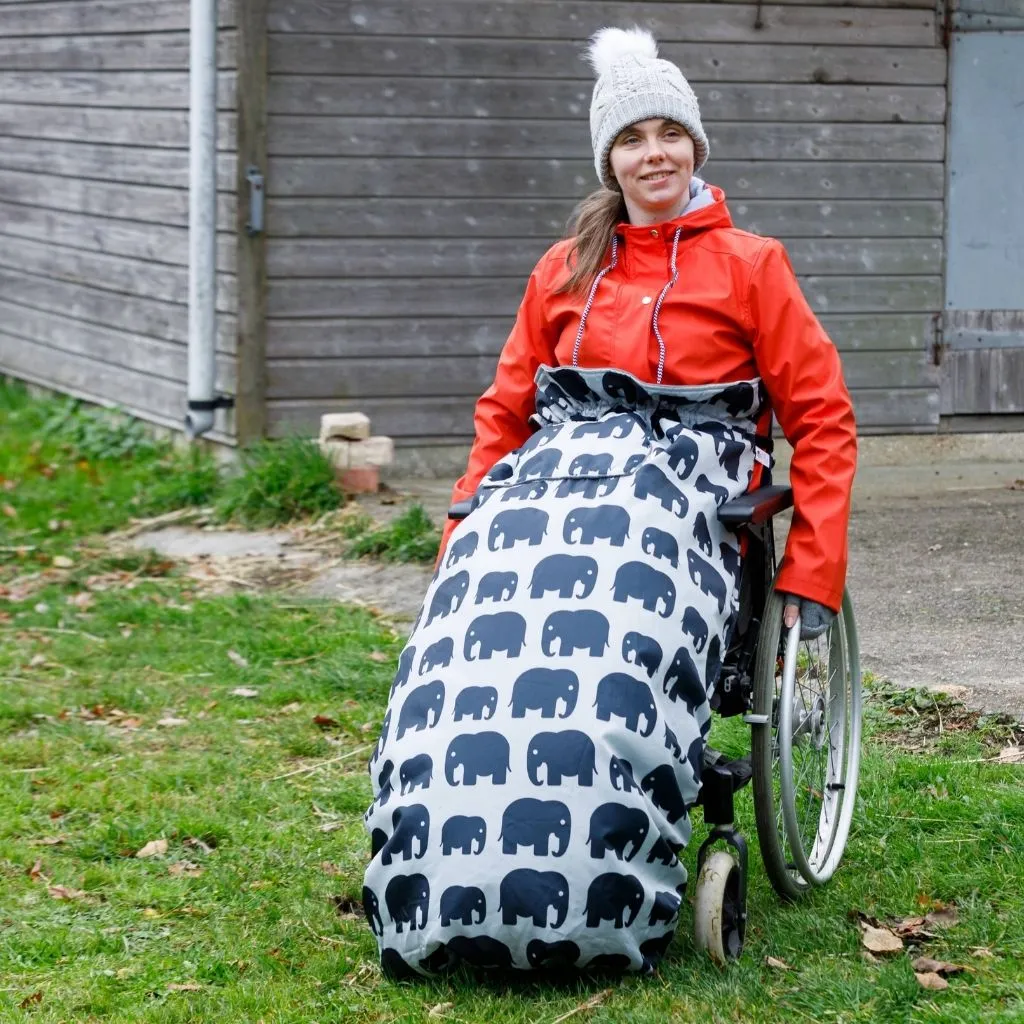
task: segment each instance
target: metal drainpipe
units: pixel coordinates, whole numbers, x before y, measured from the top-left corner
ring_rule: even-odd
[[[190,0],[190,134],[188,410],[183,424],[190,439],[203,435],[213,427],[216,408],[233,403],[215,392],[216,302],[217,147],[217,40],[218,0]]]

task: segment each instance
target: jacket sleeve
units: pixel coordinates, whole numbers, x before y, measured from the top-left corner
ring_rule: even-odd
[[[540,364],[554,365],[555,333],[544,314],[543,299],[548,286],[544,280],[544,267],[551,257],[546,254],[536,266],[530,277],[511,332],[500,354],[494,381],[477,401],[474,417],[475,438],[471,449],[465,474],[455,484],[452,496],[453,503],[472,496],[483,477],[496,462],[523,444],[532,432],[527,420],[534,411],[535,392],[534,377]],[[443,553],[456,522],[448,519],[443,530],[438,560]]]
[[[795,497],[792,524],[777,584],[779,590],[818,602],[838,612],[841,604],[847,566],[847,533],[857,450],[855,418],[838,353],[803,296],[782,244],[769,239],[760,251],[751,271],[747,298],[756,362],[769,394],[776,419],[793,450],[789,477]]]

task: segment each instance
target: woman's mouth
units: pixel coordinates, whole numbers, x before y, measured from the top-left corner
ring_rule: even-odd
[[[641,176],[640,180],[650,183],[654,183],[662,181],[671,176],[672,172],[670,171],[660,171],[656,172],[652,172]]]

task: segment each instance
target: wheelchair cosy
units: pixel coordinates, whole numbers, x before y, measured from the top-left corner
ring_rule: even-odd
[[[720,962],[740,955],[746,923],[747,847],[734,825],[733,793],[751,781],[759,844],[770,884],[788,900],[829,879],[843,854],[853,812],[860,746],[860,680],[855,626],[849,596],[824,636],[801,642],[799,624],[783,629],[783,597],[772,589],[777,567],[772,516],[792,506],[792,492],[754,469],[769,464],[770,439],[756,433],[768,404],[759,380],[698,388],[654,388],[618,372],[542,368],[538,375],[538,430],[527,444],[496,465],[473,497],[452,507],[449,518],[460,519],[399,663],[380,740],[370,763],[376,796],[365,818],[375,855],[367,872],[364,901],[387,974],[433,974],[461,960],[477,966],[652,970],[668,948],[687,883],[678,855],[690,837],[689,808],[700,804],[710,833],[698,851],[693,917],[696,944]],[[706,746],[712,715],[741,718],[751,729],[750,754],[730,761]]]

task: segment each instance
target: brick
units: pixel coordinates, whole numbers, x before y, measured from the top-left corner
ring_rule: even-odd
[[[348,412],[346,413],[325,414],[321,417],[320,440],[325,441],[331,439],[364,440],[370,437],[370,420],[365,414],[358,412]]]
[[[338,472],[348,469],[350,465],[350,452],[353,442],[336,439],[320,441],[319,447],[321,451],[328,459],[334,468]]]
[[[394,446],[392,438],[382,435],[371,437],[365,440],[351,443],[349,450],[349,467],[354,469],[366,466],[383,467],[392,465],[394,461]]]
[[[338,477],[341,488],[348,494],[375,493],[379,490],[379,469],[375,465],[358,468],[350,468],[341,472]]]

